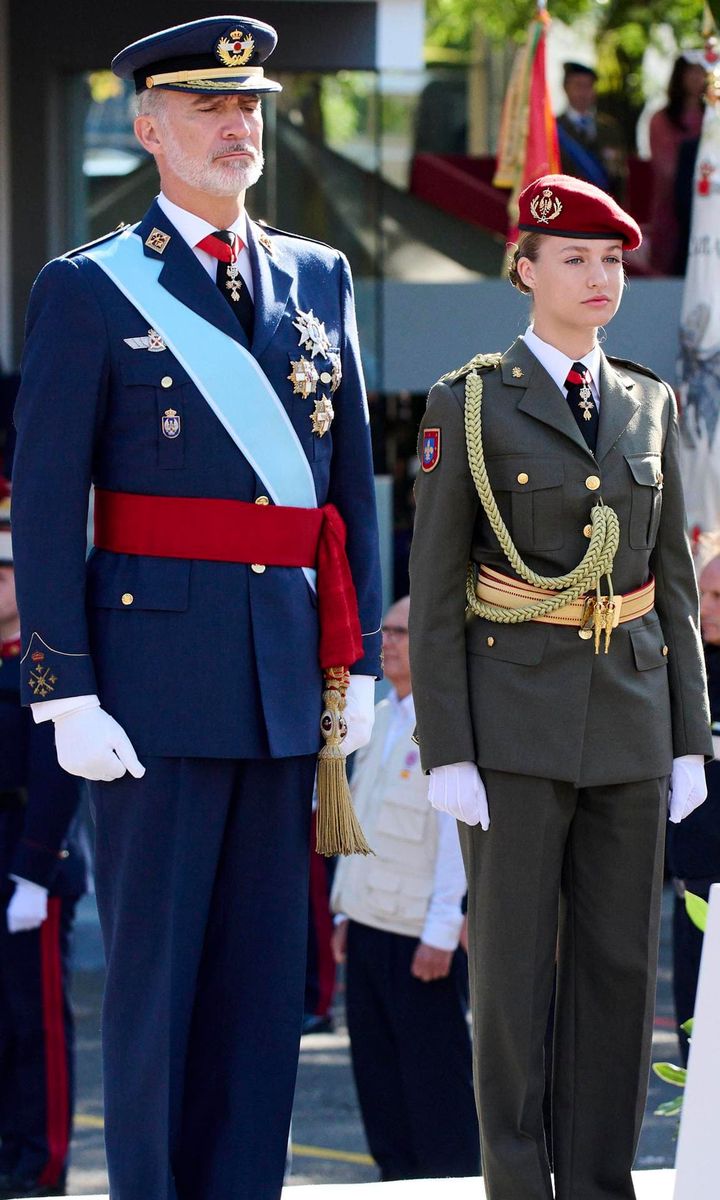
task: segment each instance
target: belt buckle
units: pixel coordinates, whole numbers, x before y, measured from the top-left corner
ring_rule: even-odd
[[[614,609],[613,616],[612,629],[617,628],[620,622],[621,611],[622,609],[624,597],[622,594],[615,594],[613,598]]]
[[[579,624],[578,635],[582,640],[590,640],[593,636],[594,611],[597,597],[593,594],[587,594],[582,598],[584,602],[583,609]]]

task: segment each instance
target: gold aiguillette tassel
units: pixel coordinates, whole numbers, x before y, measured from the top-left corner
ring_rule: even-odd
[[[346,760],[342,748],[342,740],[345,730],[344,711],[350,672],[345,667],[327,668],[324,673],[323,710],[321,728],[325,744],[319,752],[317,778],[316,851],[325,856],[360,854],[366,855],[373,853],[365,838],[354,809],[346,772]]]

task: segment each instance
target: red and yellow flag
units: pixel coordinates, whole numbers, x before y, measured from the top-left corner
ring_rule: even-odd
[[[517,237],[518,196],[526,185],[541,175],[560,171],[560,156],[556,123],[552,110],[546,75],[546,39],[550,21],[544,0],[540,0],[536,16],[529,26],[527,40],[517,53],[503,105],[494,186],[512,189],[508,207],[511,241]]]

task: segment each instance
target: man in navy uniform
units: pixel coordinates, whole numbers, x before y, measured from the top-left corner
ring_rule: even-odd
[[[59,762],[91,783],[97,826],[97,891],[107,959],[103,1030],[107,1153],[112,1200],[276,1200],[281,1190],[302,1015],[311,798],[320,733],[322,666],[352,666],[346,709],[347,753],[368,739],[372,722],[374,678],[380,674],[380,585],[369,431],[349,272],[345,257],[329,247],[256,225],[245,213],[245,192],[262,173],[262,93],[280,90],[261,66],[277,43],[274,29],[248,17],[207,18],[155,34],[124,49],[112,62],[116,75],[134,79],[138,95],[137,138],[158,164],[162,191],[140,223],[46,265],[31,294],[22,384],[16,411],[15,528],[23,650],[21,681],[37,720],[53,719]],[[95,488],[95,547],[85,565],[85,527],[90,484]]]
[[[64,1195],[73,1110],[74,1034],[69,994],[70,938],[77,899],[85,891],[85,862],[76,837],[74,823],[80,795],[80,783],[58,767],[49,726],[35,724],[20,703],[20,633],[16,599],[9,514],[10,498],[4,480],[0,480],[0,791],[0,1197]]]

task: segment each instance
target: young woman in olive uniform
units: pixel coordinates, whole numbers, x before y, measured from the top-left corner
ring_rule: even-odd
[[[416,525],[411,560],[411,657],[422,762],[431,775],[431,802],[458,816],[469,884],[469,920],[476,1084],[488,1200],[549,1200],[553,1193],[543,1128],[544,1040],[558,947],[553,1099],[553,1154],[556,1200],[633,1200],[631,1169],[644,1108],[650,1050],[665,821],[669,794],[671,819],[679,820],[705,797],[703,757],[712,754],[694,575],[687,539],[678,464],[676,405],[670,388],[646,368],[605,356],[596,333],[617,312],[624,284],[622,254],[640,245],[640,229],[613,199],[590,184],[564,176],[545,176],[520,195],[520,240],[510,280],[532,298],[532,326],[503,354],[481,355],[433,387],[421,429]]]

